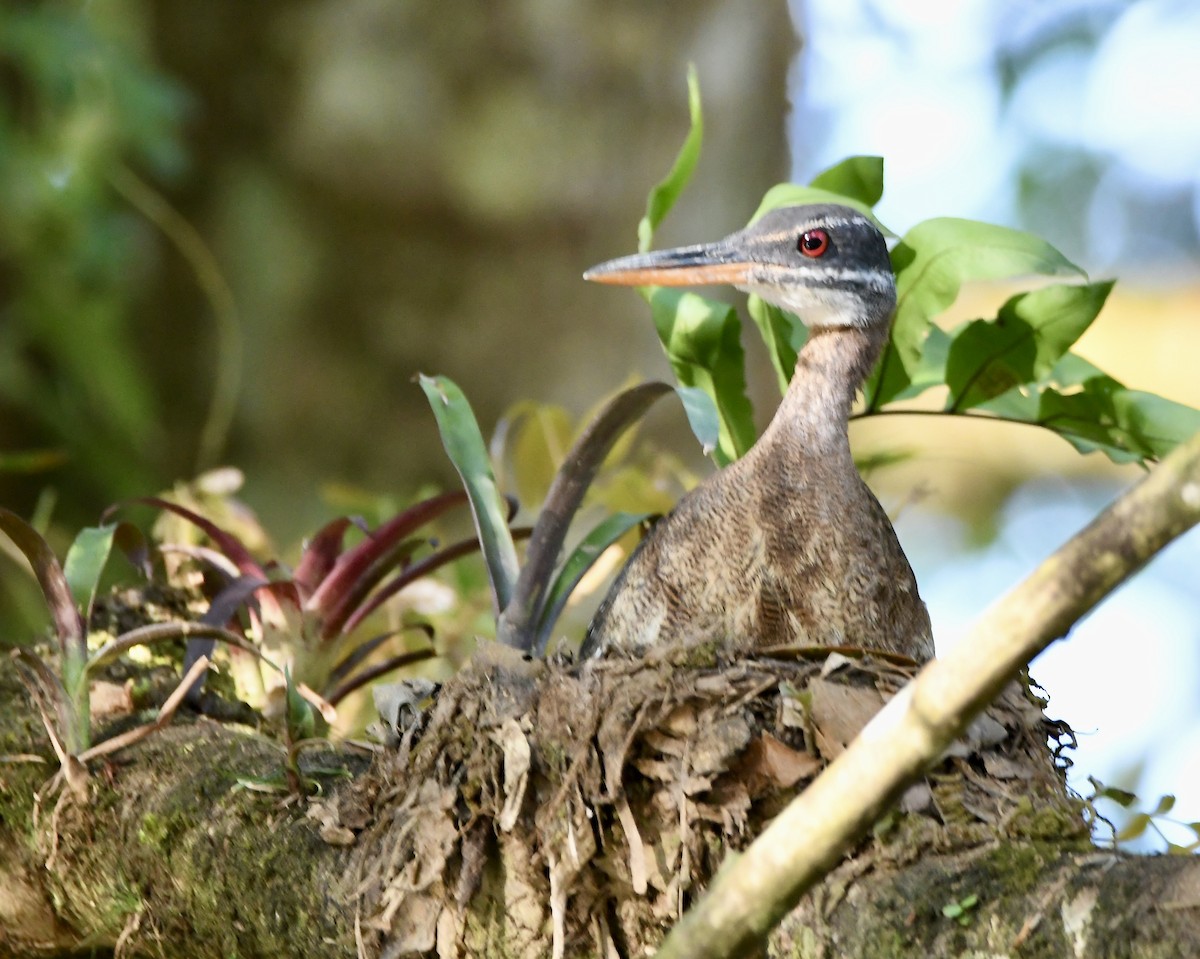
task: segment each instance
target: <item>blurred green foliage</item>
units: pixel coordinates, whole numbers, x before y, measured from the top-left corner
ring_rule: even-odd
[[[71,529],[94,520],[99,509],[115,499],[163,485],[166,437],[161,406],[142,363],[132,310],[153,255],[154,228],[113,189],[114,178],[136,167],[158,177],[178,176],[185,163],[180,129],[187,101],[181,89],[156,70],[143,51],[146,19],[140,2],[48,2],[5,4],[0,26],[0,499],[20,512],[40,514],[43,526],[61,502],[63,524]],[[0,622],[27,621],[37,607],[36,599],[19,592],[27,577],[3,575],[9,561],[0,556]]]
[[[30,441],[62,448],[70,460],[49,478],[70,488],[75,508],[93,506],[161,484],[164,431],[159,402],[139,364],[139,350],[130,321],[153,230],[113,188],[114,177],[133,166],[163,178],[178,174],[185,163],[179,129],[186,102],[183,92],[154,69],[141,50],[143,17],[132,16],[129,2],[8,4],[0,24],[0,243],[4,294],[0,309],[0,449],[10,455]],[[28,498],[28,485],[17,499]]]

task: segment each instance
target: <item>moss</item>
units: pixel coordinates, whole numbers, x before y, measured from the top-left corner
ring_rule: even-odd
[[[138,842],[154,849],[161,849],[170,834],[166,821],[163,817],[153,813],[147,813],[142,819],[137,834]]]

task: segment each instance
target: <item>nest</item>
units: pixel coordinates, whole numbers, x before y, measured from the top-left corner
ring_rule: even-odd
[[[696,664],[696,650],[659,651],[647,659],[613,659],[579,665],[566,661],[530,661],[499,646],[477,655],[399,734],[399,741],[339,804],[340,826],[358,830],[346,882],[358,900],[363,934],[384,957],[484,955],[503,942],[502,955],[606,955],[612,944],[625,956],[656,943],[708,881],[728,852],[747,845],[771,818],[856,736],[859,730],[912,675],[912,667],[871,656],[849,657],[836,652],[790,651],[727,663]],[[1065,730],[1049,722],[1025,685],[1013,684],[862,844],[875,866],[900,865],[923,850],[989,841],[998,834],[1035,833],[1047,810],[1069,807],[1060,766],[1045,745]]]

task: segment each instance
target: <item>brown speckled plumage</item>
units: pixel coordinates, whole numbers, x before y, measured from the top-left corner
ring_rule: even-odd
[[[589,278],[645,283],[727,280],[797,313],[812,327],[786,395],[766,431],[747,455],[692,490],[648,535],[619,576],[590,626],[582,655],[596,655],[609,650],[637,651],[659,641],[714,642],[742,651],[785,643],[859,646],[903,654],[923,662],[933,654],[930,622],[910,567],[887,516],[854,467],[846,432],[852,402],[884,345],[896,295],[884,240],[868,219],[842,206],[811,206],[774,211],[753,227],[716,244],[629,258],[596,269]],[[799,251],[798,242],[815,231],[827,233],[830,248],[818,260]]]

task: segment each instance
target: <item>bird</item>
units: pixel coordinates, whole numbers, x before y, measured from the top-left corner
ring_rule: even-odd
[[[591,282],[642,286],[731,285],[799,316],[810,331],[782,400],[765,431],[745,455],[692,488],[642,539],[595,613],[579,653],[582,660],[615,654],[642,655],[658,644],[708,645],[736,656],[779,645],[846,646],[890,652],[922,663],[933,656],[932,626],[913,573],[886,512],[861,477],[851,455],[847,429],[853,402],[886,344],[898,296],[885,238],[870,217],[838,203],[776,207],[742,230],[716,242],[623,257],[600,264],[583,274]]]

